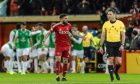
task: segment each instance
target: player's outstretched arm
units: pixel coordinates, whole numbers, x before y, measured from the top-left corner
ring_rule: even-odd
[[[41,31],[39,30],[37,31],[31,32],[31,35],[35,35],[41,33]]]
[[[33,43],[31,38],[29,38],[29,42],[31,47],[33,46]]]
[[[17,38],[16,36],[14,39],[14,46],[16,46],[16,42]]]
[[[72,35],[77,36],[81,38],[84,38],[84,35],[80,34],[79,31],[75,31],[71,30]]]
[[[16,41],[18,37],[18,31],[16,31],[16,35],[15,35],[13,43],[14,43],[14,48],[16,45]]]
[[[81,38],[78,39],[78,40],[73,37],[70,38],[75,42],[79,44],[81,44],[83,39]]]
[[[14,41],[14,36],[15,36],[13,31],[11,31],[9,37],[9,41],[12,42]]]
[[[51,33],[51,30],[50,30],[45,34],[44,39],[42,43],[43,46],[45,46],[45,42],[47,38],[48,38]]]

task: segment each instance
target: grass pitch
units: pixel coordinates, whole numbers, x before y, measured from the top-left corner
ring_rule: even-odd
[[[74,74],[70,74],[72,73],[67,74],[67,80],[69,81],[63,81],[57,82],[55,79],[55,74],[36,74],[32,73],[24,75],[18,74],[11,75],[6,73],[0,73],[0,84],[140,84],[140,74],[121,74],[121,79],[122,80],[118,81],[116,79],[112,82],[110,82],[109,76],[108,74],[98,73],[79,74],[81,73]]]

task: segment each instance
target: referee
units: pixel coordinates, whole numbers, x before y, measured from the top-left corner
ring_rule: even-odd
[[[108,22],[107,20],[103,25],[101,38],[100,47],[100,52],[103,53],[103,45],[105,41],[106,43],[106,50],[107,48],[106,52],[108,53],[108,59],[109,61],[108,68],[110,76],[111,81],[112,83],[114,79],[113,74],[115,74],[117,80],[120,80],[120,75],[119,77],[118,71],[121,66],[122,63],[121,50],[124,49],[125,35],[125,27],[122,21],[116,19],[116,11],[113,9],[111,9],[107,11]],[[114,65],[114,58],[116,62],[115,64],[117,65]]]

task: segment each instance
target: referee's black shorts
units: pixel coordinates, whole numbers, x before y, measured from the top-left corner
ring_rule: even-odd
[[[108,54],[108,57],[121,57],[121,51],[119,49],[121,45],[121,42],[106,42],[106,50]]]
[[[86,57],[90,59],[90,47],[83,47],[84,51],[84,58],[86,58]]]

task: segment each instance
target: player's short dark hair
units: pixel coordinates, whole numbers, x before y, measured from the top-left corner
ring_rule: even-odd
[[[133,30],[132,34],[136,36],[138,33],[136,30]]]
[[[21,22],[20,25],[26,25],[26,22]]]
[[[65,14],[60,14],[59,18],[61,19],[62,18],[69,15]]]
[[[15,30],[16,28],[17,30],[21,28],[20,26],[22,25],[19,23],[17,23],[16,26]]]
[[[108,12],[114,12],[112,13],[116,14],[116,10],[113,8],[109,8],[106,12],[108,15]]]

